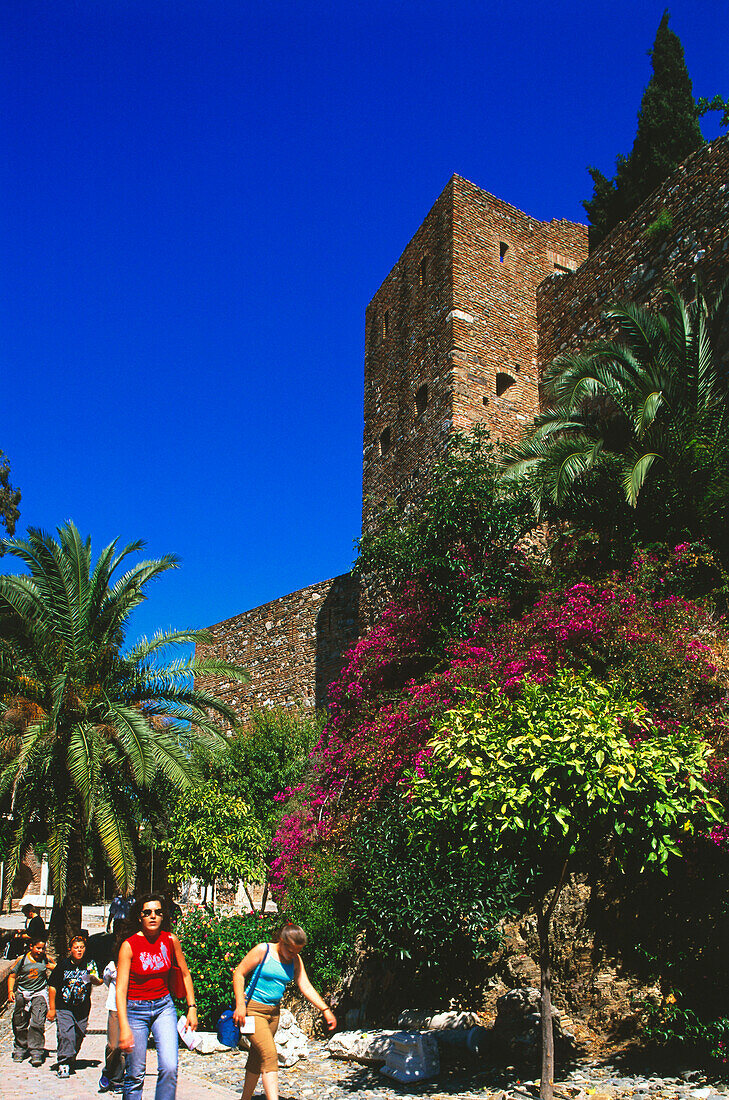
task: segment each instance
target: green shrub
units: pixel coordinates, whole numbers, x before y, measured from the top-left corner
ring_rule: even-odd
[[[306,872],[288,885],[285,917],[305,928],[309,939],[304,958],[307,971],[315,987],[321,991],[331,990],[339,979],[353,948],[357,932],[352,911],[352,899],[348,868],[343,864],[335,851],[322,848],[314,851],[309,858]]]
[[[643,1029],[647,1038],[661,1046],[678,1048],[684,1056],[689,1051],[696,1057],[725,1071],[729,1058],[729,1018],[702,1019],[695,1011],[682,1006],[671,994],[662,1005],[646,1005],[643,1015]]]
[[[254,711],[246,723],[238,729],[229,744],[228,772],[227,778],[237,796],[245,800],[263,826],[270,831],[277,823],[281,815],[281,807],[275,798],[280,792],[299,783],[309,763],[309,755],[319,738],[326,717],[322,712],[312,713],[297,707],[264,708]]]
[[[367,934],[367,942],[392,961],[408,959],[413,976],[423,970],[439,968],[450,973],[467,968],[474,960],[494,950],[498,943],[497,924],[502,917],[514,911],[519,892],[512,868],[497,859],[487,838],[472,841],[472,858],[465,859],[449,836],[443,835],[437,844],[422,835],[410,835],[404,805],[393,800],[382,816],[363,828],[357,837],[359,873],[355,911],[357,922]]]
[[[650,240],[661,235],[669,231],[673,228],[673,217],[670,211],[662,210],[658,215],[653,222],[648,225],[644,231],[644,237]]]
[[[256,943],[271,940],[281,922],[279,918],[255,914],[244,916],[216,917],[209,910],[195,909],[184,914],[176,928],[194,983],[200,1026],[207,1030],[214,1030],[221,1012],[233,1001],[232,972],[241,960]]]

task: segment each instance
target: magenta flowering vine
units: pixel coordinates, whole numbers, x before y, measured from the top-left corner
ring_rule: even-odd
[[[290,875],[308,878],[316,874],[317,852],[337,850],[345,853],[358,819],[376,809],[386,794],[397,790],[405,772],[414,767],[416,775],[426,764],[434,722],[457,701],[463,687],[488,690],[495,683],[501,692],[518,692],[525,679],[543,683],[564,665],[607,678],[623,679],[639,692],[657,733],[668,732],[689,719],[718,747],[711,766],[718,789],[726,739],[723,701],[728,685],[729,647],[722,624],[695,602],[670,592],[670,569],[684,568],[690,547],[678,546],[664,570],[655,554],[637,554],[631,572],[588,583],[582,581],[546,594],[518,619],[505,617],[502,599],[483,599],[469,637],[445,645],[439,660],[432,645],[438,629],[438,602],[421,582],[414,582],[385,611],[372,630],[349,651],[345,666],[330,691],[331,715],[313,754],[309,781],[284,794],[288,808],[274,839],[272,889],[282,901]],[[729,846],[729,840],[718,833],[711,841]]]

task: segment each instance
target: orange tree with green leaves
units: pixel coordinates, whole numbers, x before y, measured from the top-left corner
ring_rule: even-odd
[[[571,870],[594,867],[606,851],[619,866],[668,868],[670,859],[681,855],[680,839],[719,821],[724,808],[709,796],[705,780],[711,748],[686,725],[661,734],[652,733],[645,708],[621,687],[562,669],[542,684],[526,679],[519,694],[511,697],[497,689],[464,691],[461,702],[448,712],[409,778],[410,817],[415,833],[428,836],[441,827],[460,831],[463,858],[478,858],[483,834],[492,836],[496,849],[520,869],[536,909],[540,948],[542,1008],[542,1067],[540,1097],[553,1100],[554,1061],[550,967],[550,927],[562,888]]]

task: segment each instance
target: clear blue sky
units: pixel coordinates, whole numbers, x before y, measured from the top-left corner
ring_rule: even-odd
[[[454,171],[539,218],[585,219],[580,204],[591,192],[587,163],[611,173],[617,151],[629,152],[663,2],[404,0],[320,3],[297,0],[4,0],[0,12],[2,289],[0,297],[3,397],[0,439],[23,497],[21,523],[51,529],[70,517],[99,549],[114,537],[147,540],[149,554],[178,553],[184,568],[160,581],[135,619],[135,630],[208,624],[349,568],[360,519],[364,308]],[[683,42],[696,95],[729,94],[729,5],[725,0],[676,0],[670,23]]]

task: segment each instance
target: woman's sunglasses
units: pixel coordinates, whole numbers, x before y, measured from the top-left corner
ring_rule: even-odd
[[[162,916],[162,909],[154,909],[146,908],[141,910],[141,915],[146,917],[155,916]]]

